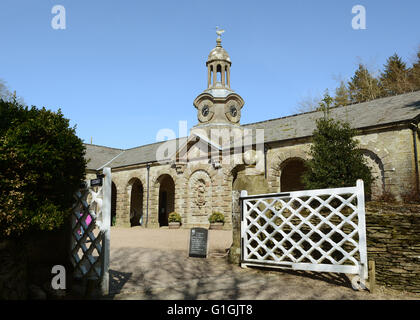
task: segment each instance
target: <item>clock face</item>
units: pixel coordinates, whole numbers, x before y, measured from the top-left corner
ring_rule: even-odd
[[[238,123],[240,119],[241,111],[240,112],[240,107],[237,101],[233,100],[230,100],[225,106],[224,112],[227,119],[229,121],[233,123]]]
[[[207,117],[209,113],[209,108],[206,104],[205,107],[204,105],[201,112],[204,117]]]
[[[230,112],[233,117],[236,117],[237,115],[237,110],[235,106],[231,106],[230,108]]]
[[[214,113],[214,107],[212,102],[207,100],[201,102],[198,108],[198,120],[202,123],[210,121],[213,117]]]

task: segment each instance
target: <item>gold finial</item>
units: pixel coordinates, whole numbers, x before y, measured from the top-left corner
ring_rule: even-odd
[[[218,46],[221,46],[221,35],[226,31],[222,29],[221,28],[220,30],[218,26],[216,26],[216,33],[218,36],[216,40]]]

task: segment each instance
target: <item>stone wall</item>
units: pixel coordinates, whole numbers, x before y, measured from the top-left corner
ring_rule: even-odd
[[[168,176],[173,180],[175,187],[174,202],[174,209],[182,216],[182,228],[189,228],[198,226],[203,227],[209,227],[208,218],[212,212],[218,211],[225,215],[225,229],[231,229],[231,197],[232,181],[229,168],[225,169],[216,169],[212,164],[198,162],[191,162],[180,168],[175,167],[169,164],[154,164],[150,166],[149,181],[149,197],[148,228],[159,228],[158,214],[159,202],[159,193],[162,177]],[[147,170],[145,165],[141,165],[128,169],[112,170],[112,180],[117,189],[116,206],[116,226],[130,227],[129,217],[131,198],[131,186],[135,180],[139,181],[143,188],[143,223],[146,219],[147,205]]]
[[[232,245],[229,250],[228,261],[234,264],[240,264],[241,252],[241,208],[239,198],[240,200],[240,191],[234,190],[232,193],[232,229],[233,233],[232,238]]]
[[[376,283],[387,286],[395,289],[413,292],[420,293],[420,205],[395,205],[379,203],[368,203],[366,207],[367,244],[368,250],[368,260],[374,260],[376,265]]]
[[[403,290],[416,293],[420,293],[420,205],[387,204],[378,202],[371,202],[366,204],[366,224],[367,242],[368,260],[374,260],[376,267],[375,275],[377,284],[389,287],[398,290]],[[240,215],[239,192],[233,193],[233,206],[232,219],[234,223],[233,228],[233,243],[229,253],[229,262],[236,264],[240,264]]]
[[[401,200],[401,195],[411,191],[416,182],[415,171],[414,151],[412,131],[408,128],[392,129],[377,131],[362,134],[356,137],[359,142],[369,166],[371,166],[375,179],[373,187],[374,198],[380,197],[383,190],[390,192],[395,196],[397,200]],[[303,139],[271,143],[267,155],[268,181],[270,188],[270,192],[281,192],[280,178],[285,164],[289,159],[309,159],[310,139]]]
[[[201,159],[201,153],[194,146],[188,152],[188,159],[194,159],[186,163],[168,163],[164,164],[152,163],[150,167],[149,191],[147,187],[147,171],[145,163],[128,167],[116,168],[112,170],[112,179],[117,189],[116,204],[116,226],[130,227],[130,207],[133,185],[136,181],[142,185],[142,211],[144,216],[148,211],[148,227],[159,227],[158,211],[159,207],[159,190],[163,176],[168,176],[173,180],[175,187],[174,202],[174,210],[182,216],[182,227],[187,228],[198,226],[207,227],[209,215],[215,211],[222,212],[225,216],[225,229],[231,229],[231,190],[247,189],[250,195],[253,188],[257,193],[282,192],[281,179],[282,175],[286,170],[291,159],[299,159],[304,160],[309,158],[310,138],[303,138],[298,140],[291,140],[270,143],[266,157],[267,170],[265,179],[264,172],[254,173],[248,176],[248,172],[238,172],[234,178],[235,165],[222,162],[220,167],[209,162],[206,157],[203,162],[194,158]],[[393,193],[397,200],[401,200],[401,195],[411,192],[416,182],[412,131],[406,127],[392,127],[394,128],[366,132],[356,137],[360,141],[360,145],[376,179],[372,187],[373,195],[372,199],[378,199],[385,191]],[[238,163],[236,158],[242,159],[243,155],[237,152],[231,159]],[[147,194],[149,198],[149,205],[147,210]],[[292,178],[294,172],[289,172]],[[143,215],[143,224],[146,220]]]

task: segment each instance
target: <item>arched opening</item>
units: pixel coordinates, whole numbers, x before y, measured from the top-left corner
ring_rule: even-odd
[[[373,178],[371,186],[371,193],[370,197],[367,197],[367,200],[375,200],[379,199],[382,195],[385,189],[385,173],[384,166],[380,158],[373,152],[369,150],[365,149],[361,149],[367,164],[370,167]]]
[[[117,190],[116,186],[114,182],[112,182],[111,197],[111,220],[110,224],[111,226],[115,226],[116,222],[116,212],[117,194]]]
[[[239,191],[248,189],[247,187],[240,178],[238,180],[238,176],[243,176],[241,174],[245,169],[245,165],[237,165],[237,166],[233,168],[231,172],[232,178],[232,190]]]
[[[216,69],[217,75],[217,79],[215,80],[219,83],[223,82],[222,81],[222,70],[221,65],[217,65],[217,71]]]
[[[168,219],[169,213],[173,212],[175,208],[175,184],[171,176],[165,174],[159,178],[159,196],[158,219],[160,227],[164,226],[168,226]]]
[[[210,72],[209,85],[214,85],[213,76],[214,78],[213,71],[214,73],[213,68],[213,67],[211,64],[210,68]]]
[[[139,179],[135,178],[132,183],[131,185],[130,206],[130,223],[132,227],[134,226],[138,226],[142,224],[143,216],[143,187]]]
[[[231,170],[232,184],[232,191],[239,191],[246,190],[248,193],[248,195],[262,194],[269,193],[270,189],[267,181],[263,175],[251,175],[247,174],[246,165],[239,165]]]
[[[287,160],[282,164],[280,182],[280,188],[281,192],[293,191],[304,190],[305,188],[302,179],[303,175],[306,170],[305,163],[303,159],[299,158],[292,158]]]
[[[229,82],[228,75],[227,66],[225,66],[225,71],[224,69],[225,75],[225,83],[228,87],[229,86]]]

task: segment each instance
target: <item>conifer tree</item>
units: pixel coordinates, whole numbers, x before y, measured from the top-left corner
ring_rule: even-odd
[[[354,75],[349,82],[348,85],[350,95],[350,99],[351,103],[358,103],[372,100],[381,97],[381,90],[379,80],[372,76],[365,66],[360,63],[357,70],[356,70]]]
[[[383,90],[385,96],[400,94],[412,91],[412,85],[409,78],[409,70],[407,67],[405,62],[396,54],[396,53],[388,58],[383,71],[380,77],[381,86]]]
[[[319,102],[319,107],[316,109],[324,112],[324,118],[329,118],[329,114],[332,102],[333,102],[333,98],[329,95],[329,91],[327,88],[324,93],[324,95],[323,99]]]
[[[413,91],[420,90],[420,47],[419,50],[417,53],[417,58],[416,62],[414,62],[412,67],[409,71],[409,79],[412,86]]]
[[[344,106],[349,104],[350,102],[350,98],[349,91],[344,81],[340,81],[340,86],[336,88],[335,93],[334,102],[334,106]]]

